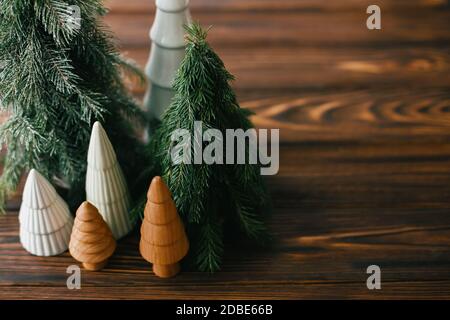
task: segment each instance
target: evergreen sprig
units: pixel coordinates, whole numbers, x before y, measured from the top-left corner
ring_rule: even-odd
[[[171,135],[177,129],[186,129],[192,133],[194,128],[194,121],[202,121],[204,130],[211,128],[220,130],[225,137],[225,129],[243,129],[244,131],[253,127],[249,119],[250,111],[240,108],[230,83],[234,78],[226,69],[222,61],[206,41],[207,32],[195,23],[186,28],[187,34],[186,38],[187,42],[186,54],[174,82],[175,96],[173,102],[164,115],[162,122],[151,141],[151,148],[156,156],[163,176],[171,191],[180,214],[185,222],[191,243],[194,263],[199,270],[213,272],[220,268],[224,249],[225,237],[234,237],[240,232],[250,238],[260,242],[267,239],[267,230],[263,221],[262,209],[267,206],[269,200],[260,172],[260,166],[256,164],[211,165],[203,164],[173,164],[170,152],[173,145]],[[225,225],[234,225],[231,233],[225,234]],[[195,145],[202,141],[193,141]],[[191,146],[193,155],[195,147]]]
[[[101,0],[36,0],[32,1],[16,0],[0,0],[0,111],[9,113],[10,117],[0,128],[0,145],[8,147],[0,180],[0,210],[3,209],[7,195],[14,191],[24,171],[33,167],[49,178],[71,186],[68,197],[69,203],[75,207],[84,198],[84,180],[86,168],[86,159],[92,123],[98,120],[102,122],[117,152],[119,161],[131,184],[145,160],[141,143],[136,137],[135,130],[145,120],[143,113],[127,91],[122,81],[123,72],[143,78],[137,68],[119,55],[110,32],[99,20],[106,12]],[[81,23],[74,29],[72,13],[68,5],[76,5],[80,9]]]

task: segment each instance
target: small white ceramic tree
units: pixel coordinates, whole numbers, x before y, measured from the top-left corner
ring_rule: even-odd
[[[120,239],[131,231],[134,224],[129,213],[130,205],[130,200],[128,188],[122,171],[117,160],[113,147],[106,133],[100,123],[96,122],[93,127],[91,135],[88,153],[88,164],[86,180],[86,194],[87,200],[94,205],[107,223],[116,239]]]
[[[144,103],[152,118],[161,119],[161,116],[170,104],[174,93],[172,89],[172,82],[181,63],[185,55],[184,26],[191,23],[191,16],[188,8],[189,0],[156,0],[156,6],[157,8],[154,23],[150,31],[150,38],[152,41],[151,53],[146,68],[146,74],[149,79],[149,87],[145,96]]]
[[[57,255],[67,250],[73,225],[73,218],[66,203],[57,193],[53,186],[40,174],[36,170],[32,169],[29,174],[25,185],[22,202],[19,214],[20,228],[20,240],[23,247],[32,254],[39,256],[52,256]]]

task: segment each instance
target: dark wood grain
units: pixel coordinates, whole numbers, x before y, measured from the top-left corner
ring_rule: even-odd
[[[450,30],[447,25],[450,18],[450,11],[446,9],[434,10],[419,9],[406,11],[394,11],[383,15],[383,31],[369,31],[366,27],[366,19],[365,8],[361,7],[360,11],[344,11],[337,13],[332,11],[318,12],[303,12],[289,11],[278,13],[267,11],[256,13],[244,12],[193,12],[194,18],[206,26],[214,26],[209,38],[211,43],[222,46],[249,47],[263,47],[279,45],[293,49],[304,46],[315,46],[326,45],[331,47],[348,45],[357,46],[372,46],[393,43],[399,45],[429,43],[448,43],[450,39]],[[126,19],[131,15],[123,14],[112,14],[107,17],[107,21],[112,24],[123,45],[130,48],[147,46],[148,30],[153,20],[153,15],[144,13],[132,15],[132,19]]]
[[[298,91],[332,89],[395,87],[400,88],[442,86],[450,86],[450,45],[437,48],[432,46],[416,47],[412,49],[396,48],[389,47],[382,51],[369,48],[357,48],[303,47],[296,49],[286,48],[282,46],[255,48],[241,48],[237,50],[230,47],[214,46],[223,59],[227,68],[239,79],[232,85],[245,96],[239,95],[240,100],[253,100],[245,95],[251,91],[257,91],[259,96],[271,96],[289,93],[299,96]],[[148,48],[127,50],[127,56],[137,61],[140,66],[144,67],[148,56]],[[134,88],[137,94],[143,94],[144,88]]]
[[[295,10],[308,11],[332,11],[358,11],[362,8],[365,9],[374,2],[370,0],[342,0],[338,1],[320,0],[244,0],[190,0],[190,8],[195,12],[208,12],[212,11],[217,12],[232,11],[261,12],[274,11],[291,11]],[[445,8],[448,4],[448,0],[378,0],[376,4],[385,9],[393,10],[425,8]],[[124,1],[122,0],[109,0],[106,5],[114,12],[124,12],[128,14],[138,13],[142,13],[143,11],[154,12],[155,8],[153,1],[131,0]]]
[[[23,250],[19,242],[17,212],[21,192],[10,201],[8,214],[0,219],[0,299],[46,298],[51,299],[224,299],[324,299],[331,298],[400,299],[450,299],[450,13],[448,0],[378,0],[383,12],[383,30],[369,32],[365,27],[365,8],[372,1],[252,0],[191,0],[193,17],[205,25],[214,25],[209,40],[237,79],[233,84],[242,105],[255,111],[254,122],[259,128],[281,128],[280,170],[278,175],[266,178],[273,200],[273,215],[268,223],[275,240],[268,250],[228,246],[222,270],[214,275],[184,271],[174,279],[162,280],[152,274],[150,265],[138,254],[138,231],[119,242],[118,248],[105,271],[94,273],[82,271],[82,290],[66,289],[66,266],[77,263],[67,254],[52,258],[33,257]],[[145,66],[149,48],[148,30],[154,15],[153,1],[131,0],[110,0],[111,11],[106,21],[117,35],[122,52]],[[372,264],[380,265],[382,272],[382,290],[372,292],[366,288],[366,268]],[[144,88],[132,87],[137,97],[142,97]]]

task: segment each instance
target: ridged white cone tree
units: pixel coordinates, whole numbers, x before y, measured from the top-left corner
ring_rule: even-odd
[[[174,95],[172,88],[172,83],[175,77],[177,71],[185,55],[185,42],[184,37],[185,33],[184,26],[191,23],[191,16],[188,8],[189,0],[156,0],[156,6],[157,8],[154,23],[150,31],[150,38],[152,42],[151,53],[146,68],[146,74],[150,83],[145,97],[144,104],[149,111],[152,118],[160,119],[165,110],[168,108]]]
[[[32,254],[39,256],[52,256],[57,255],[67,250],[73,225],[73,218],[66,203],[57,193],[53,186],[40,174],[36,170],[32,169],[29,174],[25,185],[22,202],[19,215],[20,227],[20,240],[23,247]]]
[[[113,234],[115,239],[120,239],[131,231],[134,224],[129,213],[130,205],[130,200],[128,188],[122,171],[117,160],[113,147],[105,131],[100,123],[96,122],[93,127],[91,135],[88,153],[88,163],[86,179],[86,199],[96,207],[110,228]]]

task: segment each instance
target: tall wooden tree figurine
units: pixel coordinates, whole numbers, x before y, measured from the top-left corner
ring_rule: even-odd
[[[93,127],[89,146],[88,157],[88,164],[86,182],[86,194],[87,200],[95,206],[111,229],[115,239],[119,239],[129,233],[133,227],[133,223],[129,213],[130,201],[128,189],[124,176],[117,160],[116,155],[104,129],[100,123],[96,122]]]
[[[73,223],[73,219],[67,205],[48,181],[39,173],[33,169],[29,173],[25,186],[19,215],[20,227],[20,242],[25,249],[32,254],[39,256],[52,256],[57,255],[67,250]]]
[[[157,276],[165,278],[175,276],[180,270],[179,262],[188,252],[189,245],[182,221],[178,215],[175,205],[168,188],[160,177],[155,177],[152,181],[148,193],[148,200],[145,208],[144,217],[141,228],[140,252],[145,259],[153,264],[153,271]]]
[[[84,202],[77,211],[69,246],[70,253],[76,260],[80,261],[87,270],[96,271],[102,269],[107,263],[108,259],[113,253],[116,247],[116,243],[111,232],[111,231],[96,208],[88,202]]]
[[[192,21],[190,15],[188,8],[189,0],[156,0],[157,9],[154,23],[150,31],[150,37],[152,41],[151,53],[146,68],[146,74],[150,82],[149,87],[146,94],[144,103],[149,111],[152,118],[161,119],[162,114],[169,106],[174,95],[172,84],[179,66],[185,55],[184,26]]]

